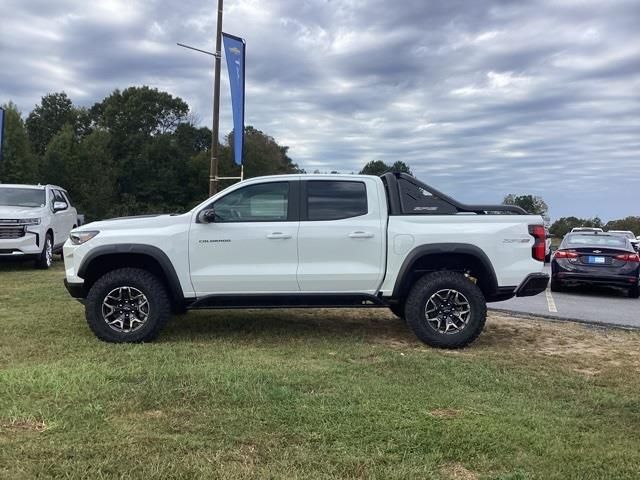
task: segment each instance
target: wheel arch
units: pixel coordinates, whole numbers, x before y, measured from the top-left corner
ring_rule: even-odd
[[[491,262],[485,252],[480,248],[474,245],[461,243],[438,243],[419,246],[410,251],[399,270],[392,294],[393,298],[401,299],[405,298],[414,282],[427,273],[446,270],[464,273],[471,272],[476,279],[478,286],[488,300],[497,294],[498,290],[497,276]]]
[[[117,244],[97,247],[89,252],[80,265],[77,275],[84,279],[84,289],[86,295],[97,279],[106,273],[120,268],[131,267],[144,269],[156,275],[164,284],[174,306],[181,306],[185,300],[181,285],[173,265],[165,252],[156,247],[142,244]]]

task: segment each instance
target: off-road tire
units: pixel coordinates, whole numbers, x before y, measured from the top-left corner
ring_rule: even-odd
[[[107,273],[98,279],[91,288],[85,302],[85,314],[89,327],[100,340],[115,343],[130,343],[149,342],[156,338],[171,316],[171,306],[165,286],[158,278],[146,270],[134,268],[121,268]],[[126,286],[135,288],[143,293],[149,304],[149,314],[144,324],[137,330],[130,332],[117,332],[109,326],[103,316],[102,311],[103,302],[109,293],[117,288]]]
[[[640,298],[640,287],[637,285],[633,286],[628,290],[628,296],[629,298],[633,298],[635,299]]]
[[[43,244],[43,248],[41,252],[37,257],[35,261],[35,266],[36,268],[45,270],[50,268],[53,262],[53,237],[51,233],[47,233]]]
[[[463,348],[471,343],[479,336],[483,329],[486,321],[486,301],[480,288],[461,273],[441,271],[428,274],[419,279],[412,287],[405,304],[405,319],[412,330],[419,339],[430,346],[449,349]],[[469,317],[465,327],[453,334],[440,332],[427,322],[426,311],[426,305],[430,298],[439,291],[448,289],[454,290],[462,294],[468,302],[470,309]]]

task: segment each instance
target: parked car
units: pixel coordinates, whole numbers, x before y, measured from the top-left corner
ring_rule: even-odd
[[[583,232],[596,232],[603,233],[603,229],[598,227],[573,227],[570,233]]]
[[[627,289],[629,297],[638,298],[639,294],[640,257],[627,238],[617,234],[590,232],[567,233],[559,248],[555,253],[551,264],[552,272],[550,287],[552,291],[560,291],[569,284],[591,284],[621,287]]]
[[[545,229],[545,263],[546,263],[550,262],[552,253],[551,249],[552,243],[551,236],[548,231],[549,230]]]
[[[633,232],[629,231],[619,230],[609,230],[607,233],[615,234],[623,236],[628,239],[636,251],[640,251],[640,242]]]
[[[389,308],[404,319],[422,341],[436,347],[457,348],[471,343],[482,331],[486,317],[486,303],[538,294],[546,289],[549,277],[544,273],[545,235],[542,218],[514,206],[463,205],[409,175],[389,172],[381,177],[358,175],[290,175],[255,178],[231,186],[185,214],[118,219],[91,223],[74,230],[64,248],[66,286],[71,295],[84,301],[87,324],[100,339],[112,342],[136,342],[153,340],[174,310],[211,308],[370,307]],[[487,211],[512,213],[488,215]]]
[[[34,258],[36,267],[45,269],[51,266],[54,253],[60,252],[64,243],[69,237],[70,231],[77,226],[77,213],[71,202],[68,193],[63,188],[53,185],[47,185],[41,186],[0,184],[0,258]]]

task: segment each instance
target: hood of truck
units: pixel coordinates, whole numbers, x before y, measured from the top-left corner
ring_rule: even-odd
[[[148,228],[159,228],[168,226],[181,222],[179,221],[190,214],[158,214],[156,215],[143,215],[126,217],[122,217],[99,221],[92,222],[84,225],[78,230],[82,231],[93,230],[103,231],[143,229]]]
[[[32,207],[10,206],[0,206],[0,219],[15,219],[36,218],[40,218],[46,215],[47,211],[46,207]]]

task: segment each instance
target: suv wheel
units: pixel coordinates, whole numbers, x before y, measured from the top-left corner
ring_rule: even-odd
[[[444,348],[461,348],[467,346],[477,338],[483,330],[486,319],[486,301],[480,288],[462,274],[454,272],[436,272],[424,276],[414,284],[407,298],[405,309],[407,323],[419,339],[430,346]]]
[[[636,298],[634,299],[640,298],[640,286],[638,285],[634,285],[636,286],[631,287],[628,292],[628,296],[631,298]]]
[[[122,343],[132,343],[148,341],[155,339],[170,317],[171,313],[170,302],[165,287],[159,279],[148,271],[134,268],[123,268],[108,272],[96,281],[91,288],[87,297],[85,305],[85,315],[90,328],[99,339],[109,342]]]
[[[35,262],[36,268],[45,269],[50,268],[53,262],[53,238],[50,232],[46,234],[44,245],[42,252],[39,254]]]

